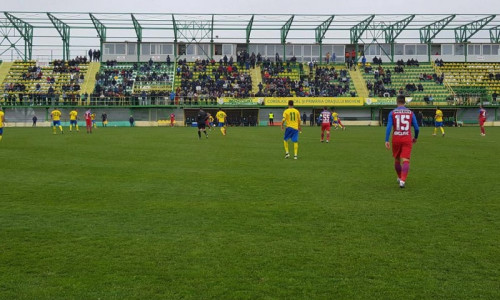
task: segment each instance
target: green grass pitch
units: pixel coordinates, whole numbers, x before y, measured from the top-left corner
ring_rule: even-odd
[[[82,132],[53,135],[50,128],[5,128],[0,148],[0,299],[405,299],[500,299],[500,198],[498,156],[500,152],[500,128],[487,128],[487,137],[481,137],[477,127],[447,128],[446,138],[431,136],[432,128],[422,128],[420,138],[414,149],[406,189],[398,189],[391,153],[384,148],[385,129],[378,127],[350,127],[345,131],[333,131],[331,144],[319,144],[319,128],[305,128],[300,137],[299,160],[285,159],[280,128],[230,128],[224,138],[219,130],[211,131],[208,139],[199,140],[194,128],[98,128],[91,136]]]

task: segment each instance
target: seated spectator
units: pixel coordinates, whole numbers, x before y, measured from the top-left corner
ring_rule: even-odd
[[[382,58],[377,58],[377,57],[376,55],[373,59],[373,64],[376,64],[381,65],[382,63]]]
[[[435,65],[439,67],[443,67],[444,65],[444,63],[442,59],[436,59],[435,61]]]
[[[368,90],[372,90],[373,89],[373,85],[370,80],[367,80],[367,84],[366,82],[367,88]]]
[[[420,82],[417,87],[419,92],[422,91],[424,91],[424,87],[423,86]]]
[[[430,104],[429,96],[427,95],[426,94],[423,98],[423,99],[426,104]]]

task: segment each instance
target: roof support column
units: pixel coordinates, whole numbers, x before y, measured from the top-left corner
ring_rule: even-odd
[[[102,23],[91,13],[89,13],[89,15],[92,21],[100,39],[100,48],[101,58],[103,54],[103,44],[106,40],[106,28],[103,23]]]
[[[5,12],[4,14],[23,38],[25,43],[24,52],[24,61],[30,60],[32,59],[33,37],[33,26],[30,24],[14,16],[9,13]]]
[[[136,34],[137,36],[137,62],[140,62],[141,49],[142,39],[142,27],[133,14],[131,14],[131,16]]]
[[[281,43],[283,46],[283,61],[286,61],[286,38],[288,34],[292,24],[294,17],[294,15],[292,15],[290,19],[285,23],[281,29]]]
[[[320,56],[319,60],[321,63],[323,59],[322,48],[322,43],[323,39],[331,24],[335,16],[333,15],[332,15],[315,29],[315,37],[316,43],[318,43],[320,47]]]
[[[63,42],[63,60],[67,61],[70,57],[69,45],[70,37],[70,26],[69,26],[60,20],[49,13],[47,13],[47,15],[61,37]]]

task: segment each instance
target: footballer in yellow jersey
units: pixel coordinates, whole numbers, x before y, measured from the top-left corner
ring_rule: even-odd
[[[283,116],[281,127],[282,131],[286,126],[284,137],[285,159],[290,157],[289,153],[288,140],[291,139],[294,144],[294,159],[297,159],[298,151],[298,135],[301,130],[301,126],[300,125],[301,121],[300,116],[300,112],[294,108],[294,104],[293,100],[288,100],[288,108],[284,111]]]
[[[3,129],[5,120],[4,113],[1,107],[0,108],[0,141],[2,140],[3,134]]]
[[[77,133],[79,130],[79,129],[77,121],[78,112],[74,109],[69,113],[70,119],[70,133],[72,130],[73,125],[75,126]]]
[[[212,130],[214,119],[214,118],[209,112],[208,114],[208,118],[207,120],[209,129]]]
[[[216,115],[216,117],[218,121],[218,127],[221,127],[221,129],[220,129],[223,135],[226,135],[226,120],[227,116],[225,112],[220,108]]]
[[[433,136],[436,136],[437,128],[440,128],[443,138],[445,136],[445,132],[443,126],[443,113],[438,106],[435,113],[435,126],[433,134]]]
[[[345,126],[341,123],[338,113],[337,113],[334,108],[332,113],[333,123],[336,129],[338,129],[339,125],[343,130],[345,130]]]
[[[51,116],[53,121],[53,134],[56,134],[56,127],[60,127],[59,128],[61,132],[62,133],[63,133],[63,129],[60,122],[61,115],[62,115],[60,111],[56,108],[51,112]]]
[[[96,115],[95,113],[91,113],[90,117],[91,117],[92,126],[93,128],[97,128],[97,125],[95,119]]]

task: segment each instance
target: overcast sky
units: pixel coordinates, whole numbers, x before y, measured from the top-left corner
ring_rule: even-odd
[[[306,14],[334,15],[347,14],[399,14],[403,15],[416,14],[498,14],[495,24],[500,20],[500,0],[415,0],[411,1],[403,0],[356,0],[352,1],[344,0],[286,0],[183,0],[66,0],[0,0],[0,10],[12,12],[48,12],[105,13],[163,13],[196,14]],[[37,59],[53,59],[53,55],[62,55],[62,45],[56,29],[37,29],[35,33],[34,48],[33,56]],[[88,29],[88,34],[72,31],[72,56],[86,53],[88,47],[96,47],[100,44],[94,29]],[[114,42],[113,37],[120,41],[135,40],[135,31],[130,28],[121,32],[112,32],[108,30],[108,42]],[[279,43],[280,31],[258,31],[254,30],[251,39],[252,43],[259,43],[258,37],[271,37],[276,40],[267,42]],[[301,40],[302,43],[314,43],[314,32],[296,31],[292,30],[288,36],[287,41],[298,43],[299,36],[306,35],[311,41]],[[329,31],[325,36],[326,43],[343,43],[339,40],[333,40],[332,37],[338,37],[345,38],[345,43],[349,42],[349,32]],[[245,32],[216,32],[216,39],[221,38],[220,42],[226,42],[236,35],[242,40]],[[150,35],[164,34],[165,40],[173,41],[173,32],[160,33],[156,31],[146,30],[144,37],[145,42],[158,42],[158,39],[151,40]],[[3,56],[8,55],[3,59],[15,59],[17,54],[14,50],[2,51],[5,47],[0,50]],[[418,31],[413,30],[400,35],[398,40],[411,36],[418,41]],[[489,42],[489,32],[485,31],[474,36]],[[453,31],[441,32],[440,37],[447,35],[453,40]],[[76,39],[75,35],[92,37],[92,39]],[[43,37],[46,33],[50,33],[51,37]],[[470,20],[477,20],[472,15]]]
[[[462,14],[500,14],[500,0],[415,0],[411,1],[395,0],[376,1],[372,0],[337,1],[311,0],[302,1],[290,0],[286,1],[264,0],[233,0],[229,1],[189,0],[184,1],[168,0],[123,0],[119,1],[113,0],[81,0],[77,1],[69,0],[1,0],[0,9],[4,11],[13,11],[92,12],[120,12],[129,13],[133,12],[190,13],[238,13],[245,14],[250,13],[263,14],[267,13],[302,14],[369,14],[374,13],[378,14],[385,13],[408,14],[430,13],[443,14],[451,13]]]

